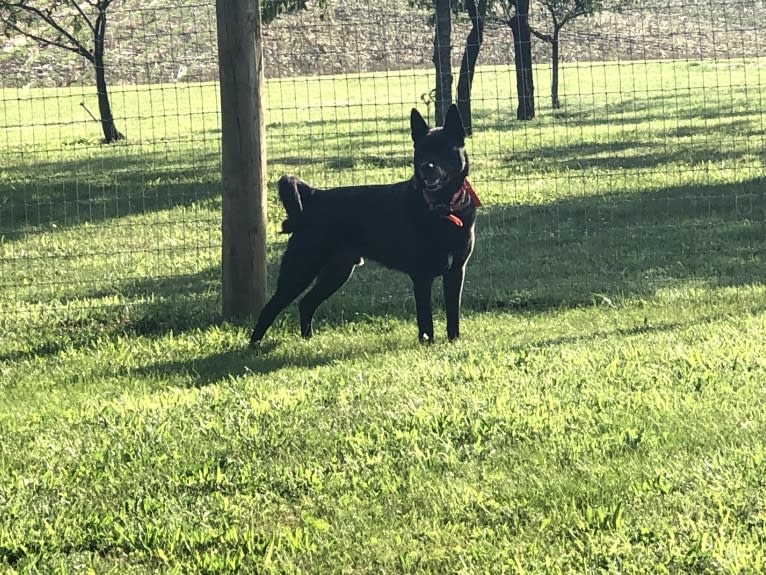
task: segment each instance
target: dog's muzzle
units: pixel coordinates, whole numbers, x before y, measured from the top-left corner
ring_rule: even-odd
[[[425,188],[428,192],[435,192],[441,189],[448,179],[447,173],[439,166],[431,162],[425,162],[419,165],[419,172]]]

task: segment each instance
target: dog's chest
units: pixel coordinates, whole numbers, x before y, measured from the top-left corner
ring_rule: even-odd
[[[471,229],[453,228],[451,222],[444,226],[439,225],[434,232],[422,236],[419,245],[419,249],[412,250],[415,257],[414,272],[425,272],[435,275],[442,275],[450,268],[455,258],[464,258],[464,254],[469,251],[472,240]]]

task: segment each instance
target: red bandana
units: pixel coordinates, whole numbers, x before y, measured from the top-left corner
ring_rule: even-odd
[[[481,207],[482,204],[467,178],[462,185],[461,190],[465,191],[470,197],[471,203],[474,207]]]
[[[468,180],[465,179],[462,186],[454,195],[452,199],[454,204],[458,203],[463,195],[463,194],[467,194],[471,204],[475,207],[481,207],[482,204],[473,188]],[[459,217],[452,213],[451,213],[444,217],[458,227],[463,227],[463,222]]]

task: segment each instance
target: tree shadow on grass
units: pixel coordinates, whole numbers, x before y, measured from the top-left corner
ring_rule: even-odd
[[[478,225],[485,229],[478,236],[475,258],[469,266],[466,304],[477,308],[512,307],[543,309],[565,305],[591,305],[596,295],[614,298],[652,295],[659,289],[682,282],[695,281],[714,286],[736,286],[763,282],[766,278],[766,177],[758,177],[736,183],[670,187],[641,193],[616,193],[606,196],[567,199],[540,206],[499,207],[487,209]]]
[[[526,146],[504,157],[485,156],[490,162],[497,161],[500,166],[517,166],[526,162],[534,163],[534,169],[559,173],[562,169],[595,171],[652,168],[662,169],[664,165],[706,165],[710,162],[736,161],[748,153],[757,153],[752,147],[749,152],[745,143],[748,139],[761,140],[766,132],[756,122],[757,114],[753,112],[737,114],[718,109],[717,124],[713,127],[704,123],[697,125],[672,125],[667,119],[650,130],[648,125],[638,129],[645,118],[638,118],[639,127],[630,126],[622,132],[613,119],[604,118],[602,124],[615,127],[609,139],[587,140],[552,146],[546,145]],[[397,145],[383,145],[375,139],[354,142],[352,152],[328,156],[307,152],[303,155],[292,150],[289,154],[274,154],[269,160],[289,170],[322,169],[331,173],[343,170],[364,169],[398,170],[408,168],[412,162],[411,156]],[[505,134],[510,140],[526,142],[528,138],[519,136],[528,132],[529,126],[515,121],[492,126]],[[474,145],[479,149],[486,149],[486,142],[479,137]],[[722,145],[722,140],[727,138],[737,141],[736,145],[728,146]],[[572,131],[573,135],[583,138],[577,131]],[[702,119],[692,115],[685,119]],[[674,116],[672,120],[677,121],[680,117]],[[330,147],[336,150],[346,148]]]
[[[45,309],[47,302],[27,301],[33,310],[42,305],[42,311],[22,312],[24,318],[33,317],[27,326],[11,325],[5,332],[7,350],[0,353],[0,363],[21,361],[38,357],[53,356],[64,350],[88,348],[96,341],[107,338],[143,336],[159,336],[171,333],[181,333],[196,329],[205,329],[220,324],[220,281],[216,270],[212,268],[198,273],[179,276],[133,280],[115,286],[113,290],[84,291],[71,298],[59,298],[51,309]],[[7,343],[16,341],[16,345]]]
[[[749,122],[741,121],[716,129],[714,138],[708,126],[678,126],[665,129],[661,134],[669,145],[659,146],[646,134],[635,139],[632,133],[618,134],[616,139],[608,141],[585,141],[577,143],[568,143],[564,146],[539,146],[529,150],[516,152],[505,158],[504,163],[533,162],[538,170],[547,164],[551,171],[559,172],[563,169],[574,170],[595,170],[599,173],[627,169],[658,168],[668,165],[705,165],[710,162],[736,161],[742,158],[746,151],[733,147],[727,148],[721,145],[721,138],[731,137],[742,143],[748,138],[761,139],[766,131],[753,129]],[[687,142],[682,138],[691,138]]]
[[[544,120],[549,117],[555,120],[557,125],[570,123],[575,126],[586,127],[618,126],[622,123],[660,123],[664,126],[673,122],[702,121],[715,121],[723,127],[743,121],[753,120],[761,116],[761,111],[748,99],[747,88],[731,86],[731,92],[727,98],[712,100],[702,103],[698,99],[700,92],[663,92],[655,95],[643,94],[634,98],[623,96],[620,101],[598,103],[590,102],[581,95],[563,95],[564,107],[557,109],[553,109],[544,104],[540,109],[539,118]],[[526,125],[515,121],[515,112],[510,108],[499,113],[495,112],[482,117],[487,122],[481,128],[490,127],[496,129],[524,130]],[[737,98],[746,103],[736,104]]]
[[[103,222],[217,199],[221,194],[219,152],[211,150],[191,150],[191,158],[187,143],[183,143],[186,147],[170,152],[152,152],[143,147],[129,148],[109,148],[110,156],[86,157],[57,162],[38,162],[33,166],[18,164],[5,167],[5,175],[11,184],[0,199],[0,233],[9,241],[27,234]],[[179,157],[174,161],[173,154]]]

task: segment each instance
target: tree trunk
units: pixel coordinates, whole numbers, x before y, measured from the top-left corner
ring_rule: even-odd
[[[474,0],[466,0],[466,7],[472,22],[472,28],[467,38],[462,59],[457,89],[457,104],[467,136],[472,134],[471,90],[476,64],[483,40],[483,36],[487,7],[487,0],[479,0],[478,10]]]
[[[124,139],[124,135],[117,130],[112,113],[108,96],[107,85],[105,77],[104,52],[104,40],[106,28],[106,12],[101,12],[96,21],[94,40],[94,58],[93,62],[95,70],[99,111],[105,143],[112,143],[119,140]]]
[[[551,44],[552,57],[551,78],[551,104],[553,109],[560,109],[559,90],[559,33],[560,29],[554,29]]]
[[[515,4],[515,13],[508,23],[512,31],[514,46],[514,58],[518,96],[517,120],[528,120],[534,118],[535,113],[534,106],[534,91],[532,69],[531,44],[531,32],[529,24],[529,0],[517,0]]]
[[[434,0],[435,14],[435,26],[433,59],[436,74],[435,99],[435,122],[437,126],[443,125],[447,110],[452,102],[451,93],[453,79],[451,69],[451,21],[450,0]]]
[[[216,0],[216,6],[221,108],[222,189],[222,313],[226,320],[240,320],[258,315],[266,301],[266,210],[266,146],[263,100],[264,85],[263,42],[259,0]]]

